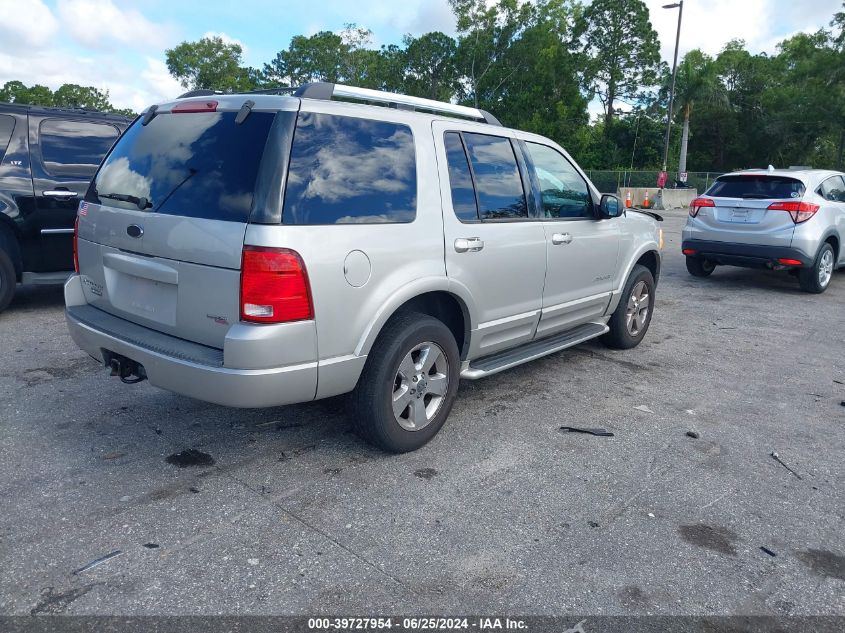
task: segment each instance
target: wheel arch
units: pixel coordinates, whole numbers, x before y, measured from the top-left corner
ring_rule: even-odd
[[[641,245],[629,258],[622,273],[618,279],[618,283],[615,293],[621,293],[635,265],[640,264],[644,265],[651,271],[656,283],[658,282],[661,268],[662,258],[657,244],[650,242]]]
[[[825,235],[822,243],[830,243],[833,248],[834,252],[834,262],[839,262],[842,254],[841,249],[841,244],[840,239],[836,232],[832,231]]]
[[[439,319],[450,329],[455,337],[463,359],[469,347],[470,333],[474,325],[474,303],[466,288],[445,278],[430,278],[417,280],[393,294],[383,305],[381,309],[371,322],[356,346],[355,354],[359,356],[367,355],[381,332],[393,316],[402,311],[411,310],[424,313]]]

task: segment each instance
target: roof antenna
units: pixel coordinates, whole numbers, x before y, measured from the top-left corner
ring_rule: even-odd
[[[775,171],[775,167],[773,165],[769,164],[768,169],[769,172],[771,172]]]

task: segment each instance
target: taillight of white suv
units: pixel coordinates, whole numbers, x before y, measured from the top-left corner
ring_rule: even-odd
[[[801,201],[783,201],[770,204],[767,208],[769,210],[778,210],[787,211],[796,225],[811,219],[820,208],[820,205]]]
[[[306,268],[299,254],[289,249],[252,246],[245,246],[243,252],[240,295],[240,312],[242,320],[261,323],[279,323],[313,319],[313,306]]]
[[[715,203],[712,199],[700,197],[695,199],[690,203],[688,211],[690,216],[694,218],[698,215],[699,210],[703,207],[715,207]]]

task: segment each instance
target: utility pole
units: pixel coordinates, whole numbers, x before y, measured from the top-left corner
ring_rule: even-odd
[[[674,101],[674,94],[676,81],[678,54],[683,7],[683,0],[678,2],[662,6],[666,9],[678,8],[679,9],[672,75],[669,99],[667,125],[664,147],[662,170],[665,174],[667,171],[668,155],[672,122]]]

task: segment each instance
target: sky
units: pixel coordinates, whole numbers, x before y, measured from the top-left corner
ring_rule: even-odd
[[[149,0],[132,2],[125,0],[0,0],[0,84],[17,79],[28,85],[39,83],[54,89],[64,83],[88,85],[109,91],[112,104],[140,112],[150,104],[178,96],[184,89],[167,73],[164,50],[186,40],[195,40],[212,33],[243,45],[246,65],[260,67],[288,45],[291,37],[298,34],[310,35],[321,30],[339,31],[349,22],[373,30],[373,45],[400,43],[404,33],[418,35],[435,29],[455,35],[455,24],[447,0],[228,0]],[[842,0],[685,0],[680,53],[696,48],[715,55],[729,39],[743,38],[752,52],[774,52],[778,42],[798,32],[812,32],[827,26],[834,13],[842,8]],[[654,27],[660,38],[663,58],[671,64],[678,12],[660,8],[671,0],[646,0]]]

